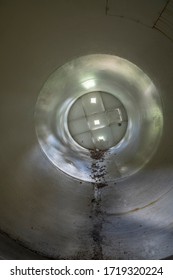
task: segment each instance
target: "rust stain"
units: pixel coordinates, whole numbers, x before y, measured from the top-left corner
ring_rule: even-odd
[[[91,169],[91,174],[90,176],[93,180],[95,185],[97,185],[97,188],[102,188],[108,185],[105,179],[105,175],[107,174],[106,167],[106,166],[104,163],[105,157],[105,153],[106,155],[107,150],[103,150],[95,149],[94,150],[90,150],[90,156],[93,161],[92,160]]]
[[[138,207],[133,209],[129,211],[116,213],[107,214],[107,215],[112,216],[121,216],[129,214],[136,212],[137,212],[146,208],[148,208],[148,207],[153,205],[158,202],[161,198],[160,196],[157,200],[153,201],[150,203],[142,207]]]
[[[91,215],[90,217],[92,220],[93,227],[91,233],[91,237],[93,241],[93,255],[92,259],[98,259],[102,260],[103,258],[102,245],[103,241],[102,230],[102,226],[104,222],[104,216],[101,207],[101,189],[107,185],[106,181],[104,176],[105,176],[107,172],[106,170],[106,166],[104,163],[106,150],[93,149],[95,150],[90,150],[90,156],[92,160],[91,167],[91,175],[90,175],[93,181],[93,195],[94,195],[91,201]]]

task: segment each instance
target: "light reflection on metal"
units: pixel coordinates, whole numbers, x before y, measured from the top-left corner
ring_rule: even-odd
[[[122,122],[123,121],[122,114],[119,108],[115,110],[119,111],[118,112],[119,117],[119,121]]]
[[[100,120],[94,120],[94,124],[97,125],[101,124],[100,123]]]
[[[35,116],[37,136],[40,144],[44,152],[55,166],[71,176],[86,181],[92,181],[90,174],[90,170],[92,163],[89,151],[76,143],[69,133],[68,124],[68,114],[71,107],[79,97],[90,92],[107,92],[119,99],[127,111],[128,119],[128,126],[124,137],[116,146],[109,149],[109,153],[105,154],[105,163],[107,170],[105,180],[110,181],[120,180],[133,174],[142,168],[151,158],[155,152],[159,144],[162,133],[163,121],[163,116],[161,103],[158,91],[149,77],[140,69],[137,66],[126,60],[115,56],[98,54],[94,55],[85,56],[66,64],[61,68],[57,69],[48,79],[41,91],[36,106]],[[88,101],[90,106],[96,102],[95,95]],[[87,79],[88,74],[93,78]],[[73,65],[73,72],[71,72],[71,65]],[[123,121],[121,126],[123,129]],[[73,162],[73,169],[71,164]],[[104,137],[108,134],[103,135]]]
[[[95,87],[96,84],[94,79],[89,79],[91,80],[88,80],[82,83],[82,85],[83,85],[85,89],[93,89],[91,88]],[[96,103],[96,98],[94,98],[92,103]]]
[[[96,103],[96,98],[91,98],[91,103]]]
[[[105,141],[105,140],[104,136],[99,136],[98,139],[98,141]]]

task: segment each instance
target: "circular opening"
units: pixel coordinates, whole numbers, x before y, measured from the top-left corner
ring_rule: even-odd
[[[135,173],[139,170],[149,161],[156,150],[159,144],[162,133],[163,123],[163,117],[161,101],[158,90],[150,78],[138,67],[129,61],[116,56],[101,54],[96,54],[77,58],[67,63],[55,71],[48,79],[41,90],[36,106],[35,116],[37,137],[43,150],[51,162],[57,167],[69,175],[82,180],[94,182],[91,172],[94,160],[97,160],[94,151],[100,149],[100,155],[106,150],[104,154],[104,166],[106,166],[106,172],[105,179],[107,182],[120,180],[129,176]],[[91,157],[91,150],[93,153]]]
[[[127,128],[127,115],[124,107],[120,100],[111,94],[99,91],[91,92],[84,95],[77,99],[71,107],[68,116],[68,125],[69,131],[74,140],[81,146],[88,149],[94,149],[105,150],[117,145],[124,136]]]

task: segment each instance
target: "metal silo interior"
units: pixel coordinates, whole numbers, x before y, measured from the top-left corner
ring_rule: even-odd
[[[17,259],[98,259],[103,260],[118,259],[122,260],[135,259],[173,259],[173,133],[173,70],[173,0],[29,0],[0,0],[0,83],[1,87],[0,118],[1,135],[0,146],[0,260]]]

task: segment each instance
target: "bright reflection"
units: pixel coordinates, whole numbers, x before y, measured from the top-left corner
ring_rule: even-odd
[[[101,124],[100,123],[100,120],[94,120],[94,124],[97,125]]]
[[[119,108],[117,109],[119,116],[120,122],[122,122],[123,121],[122,116],[121,110]]]
[[[104,136],[99,136],[98,139],[98,141],[105,141],[105,140]]]
[[[89,80],[82,83],[82,85],[87,89],[91,89],[92,88],[96,85],[95,80]]]
[[[96,105],[96,98],[94,97],[95,98],[91,98],[91,103],[95,103]]]

